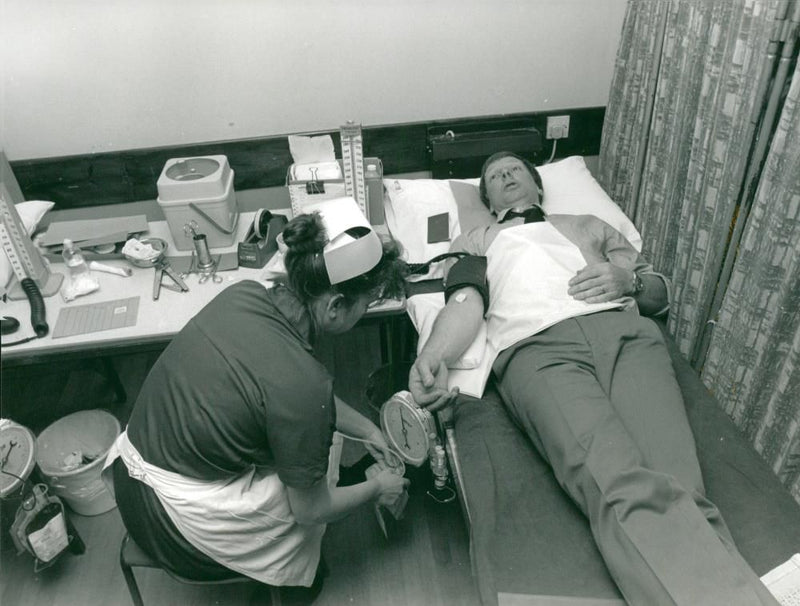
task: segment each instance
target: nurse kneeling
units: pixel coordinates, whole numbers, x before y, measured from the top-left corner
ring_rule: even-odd
[[[383,242],[364,220],[342,226],[344,212],[337,210],[298,216],[283,230],[287,282],[270,289],[255,281],[241,281],[224,290],[186,325],[157,360],[141,388],[127,427],[110,452],[105,471],[112,474],[119,511],[131,538],[163,567],[188,579],[213,580],[240,574],[281,589],[283,603],[309,603],[320,592],[323,574],[320,564],[321,541],[326,525],[368,501],[392,504],[409,482],[387,469],[368,481],[345,487],[331,486],[328,480],[329,454],[335,429],[372,442],[368,450],[377,460],[389,460],[389,450],[379,427],[334,396],[332,377],[313,355],[313,345],[320,333],[339,334],[351,329],[378,295],[394,296],[402,292],[402,263],[395,243]]]

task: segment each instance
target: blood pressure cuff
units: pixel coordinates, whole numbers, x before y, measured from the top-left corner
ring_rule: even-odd
[[[484,306],[484,313],[488,310],[489,302],[489,297],[488,284],[486,276],[487,264],[487,260],[485,256],[469,255],[461,258],[451,267],[444,281],[444,287],[445,301],[447,301],[452,294],[461,288],[466,287],[472,287],[478,290],[482,298]]]

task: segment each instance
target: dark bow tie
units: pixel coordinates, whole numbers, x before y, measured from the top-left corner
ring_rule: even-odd
[[[535,222],[544,221],[545,219],[542,209],[538,206],[533,206],[521,212],[517,212],[513,210],[508,211],[500,222],[502,223],[518,217],[524,218],[524,224]]]

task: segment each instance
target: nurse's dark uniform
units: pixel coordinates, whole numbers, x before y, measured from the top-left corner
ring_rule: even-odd
[[[269,290],[255,281],[242,281],[224,290],[185,326],[155,363],[141,389],[127,427],[111,451],[106,466],[112,468],[119,512],[132,538],[166,568],[184,577],[208,580],[229,577],[234,571],[271,585],[311,585],[318,565],[324,525],[301,525],[294,521],[285,487],[308,488],[326,476],[336,419],[331,376],[312,355],[313,325],[304,305],[283,285]]]

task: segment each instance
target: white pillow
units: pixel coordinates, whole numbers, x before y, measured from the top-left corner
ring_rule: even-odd
[[[26,231],[29,236],[33,234],[42,218],[55,204],[47,201],[26,201],[15,204],[15,207]],[[0,287],[7,287],[11,278],[13,271],[9,260],[4,250],[0,258]]]
[[[637,250],[641,252],[642,241],[639,232],[617,204],[609,197],[592,175],[581,156],[572,156],[556,162],[536,167],[542,178],[544,192],[543,207],[547,213],[575,215],[580,214],[593,214],[619,231]],[[478,186],[480,178],[453,181],[452,186],[462,219],[466,211],[476,214],[476,205],[486,208],[480,200]],[[473,226],[462,220],[462,227],[464,231]],[[464,184],[474,185],[474,190],[470,190]]]
[[[463,231],[493,221],[493,217],[480,200],[478,188],[479,178],[447,181],[432,179],[384,179],[387,195],[385,200],[386,222],[390,232],[404,247],[406,260],[411,263],[422,263],[449,249],[449,242],[427,244],[427,221],[430,216],[445,212],[450,215],[450,233],[451,241]],[[543,203],[546,212],[556,214],[594,214],[622,233],[637,250],[641,250],[641,236],[633,224],[593,177],[582,156],[573,156],[537,168],[542,178],[545,193]],[[441,277],[441,268],[434,267],[426,278]]]
[[[537,168],[542,178],[544,190],[543,207],[547,213],[560,214],[593,214],[616,229],[640,252],[642,247],[641,236],[632,222],[621,209],[606,193],[592,175],[581,156],[573,156]]]
[[[386,195],[384,202],[387,227],[392,235],[404,248],[403,259],[410,263],[423,263],[440,254],[448,252],[451,240],[460,234],[456,201],[447,180],[421,179],[384,179]],[[428,217],[447,212],[450,216],[449,227],[450,241],[428,244],[427,239],[427,225]],[[416,279],[444,277],[442,267],[434,267],[430,273],[416,277]]]

